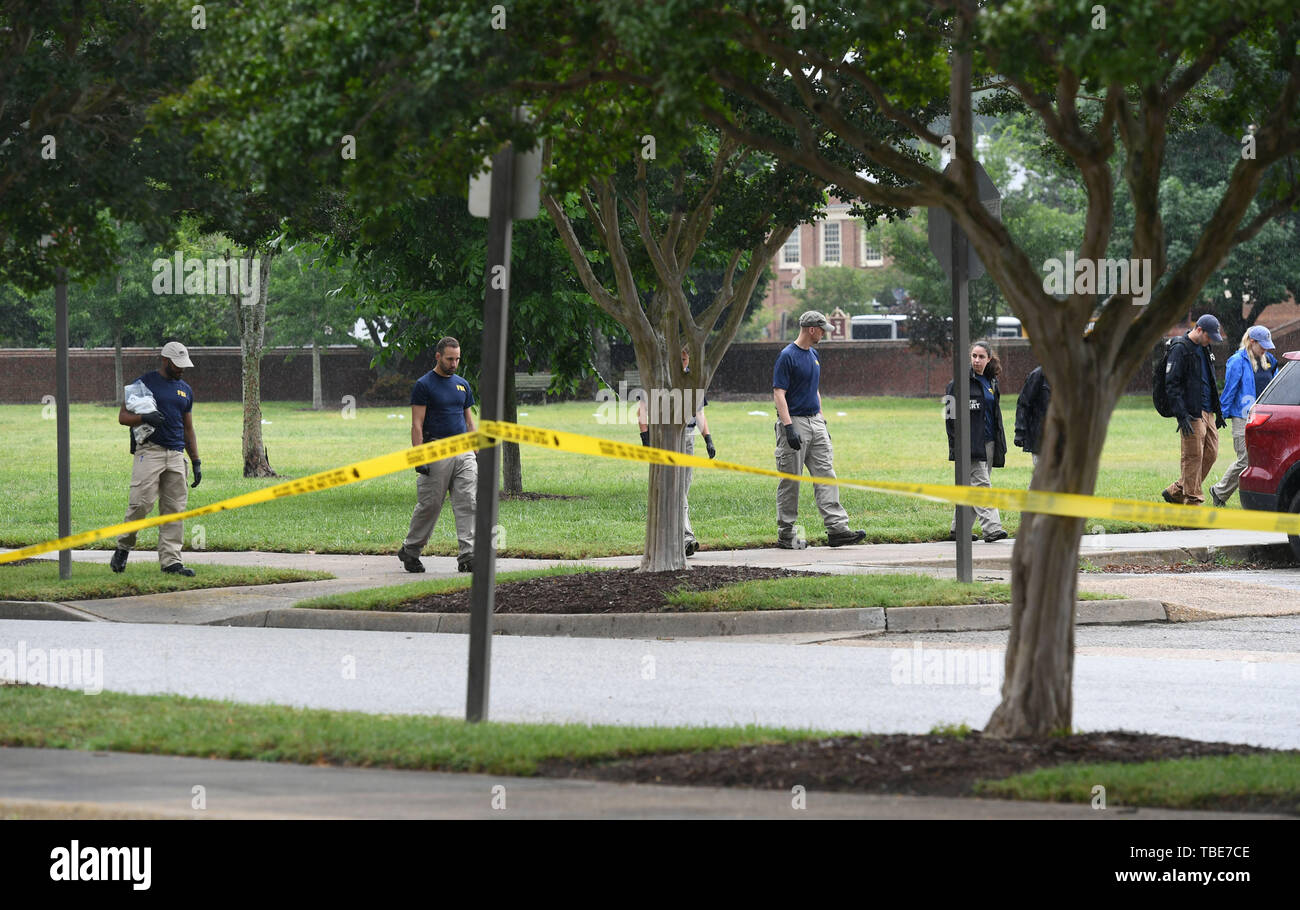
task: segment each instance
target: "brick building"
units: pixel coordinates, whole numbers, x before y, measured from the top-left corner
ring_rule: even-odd
[[[834,200],[827,206],[825,219],[800,225],[773,258],[772,267],[776,277],[769,285],[763,306],[776,314],[765,329],[765,340],[787,340],[792,337],[794,320],[804,308],[794,295],[794,283],[808,268],[818,266],[837,266],[866,269],[884,268],[886,262],[878,235],[865,230],[862,220],[849,214],[850,204]]]

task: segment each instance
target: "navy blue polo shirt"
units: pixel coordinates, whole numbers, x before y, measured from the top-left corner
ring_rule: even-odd
[[[820,404],[818,394],[820,370],[820,364],[815,349],[805,350],[792,342],[783,349],[775,364],[773,378],[773,388],[784,389],[790,416],[814,416],[820,412]]]
[[[182,380],[170,380],[157,370],[138,377],[135,381],[144,383],[154,397],[159,411],[165,418],[164,426],[155,429],[146,441],[170,450],[181,451],[185,450],[184,429],[184,415],[193,409],[193,393],[191,387]]]
[[[443,377],[435,371],[430,371],[420,378],[413,387],[410,402],[412,406],[423,405],[426,409],[422,426],[423,440],[427,442],[465,433],[468,429],[464,417],[464,411],[472,407],[475,401],[466,379],[458,375]]]

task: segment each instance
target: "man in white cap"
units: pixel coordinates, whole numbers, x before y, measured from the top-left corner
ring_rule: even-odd
[[[775,428],[777,469],[783,473],[802,475],[805,465],[812,476],[834,478],[832,443],[822,411],[819,389],[820,363],[814,346],[832,331],[832,323],[819,311],[806,311],[799,318],[799,336],[781,352],[775,365],[773,377],[773,395],[779,421]],[[828,534],[829,546],[836,547],[859,543],[865,538],[865,530],[850,530],[848,516],[839,502],[838,486],[814,485],[814,496]],[[784,479],[778,482],[777,503],[778,547],[786,549],[804,549],[808,543],[795,535],[800,483]]]
[[[1224,416],[1231,419],[1233,443],[1237,459],[1210,490],[1210,497],[1216,507],[1223,507],[1238,488],[1240,475],[1248,465],[1247,453],[1244,436],[1250,408],[1276,373],[1277,361],[1271,351],[1275,348],[1269,329],[1259,324],[1248,328],[1238,352],[1226,360],[1225,384],[1220,399]]]
[[[197,487],[203,478],[192,419],[193,390],[181,377],[193,364],[184,345],[173,341],[162,346],[160,369],[143,375],[135,381],[143,384],[152,395],[156,408],[145,413],[135,413],[122,406],[118,416],[119,424],[133,428],[143,423],[152,427],[152,434],[135,446],[128,506],[124,521],[128,522],[143,518],[151,512],[157,500],[161,515],[184,511],[187,506],[186,466],[182,451],[188,451],[195,476],[191,487]],[[182,564],[183,522],[175,521],[160,526],[158,548],[161,571],[191,578],[196,573]],[[120,536],[109,566],[115,572],[123,572],[137,535],[133,532]]]
[[[1220,323],[1213,314],[1205,314],[1199,318],[1193,329],[1177,340],[1167,356],[1165,388],[1173,409],[1181,437],[1180,477],[1161,492],[1165,502],[1198,506],[1204,503],[1202,486],[1218,455],[1218,429],[1225,427],[1215,378],[1214,359],[1210,344],[1222,341]]]

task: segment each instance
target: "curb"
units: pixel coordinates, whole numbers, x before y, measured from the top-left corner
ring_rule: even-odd
[[[1115,550],[1092,551],[1086,545],[1087,535],[1083,536],[1078,558],[1104,565],[1115,564],[1127,564],[1149,566],[1177,565],[1190,560],[1201,563],[1209,563],[1219,556],[1225,556],[1234,560],[1274,562],[1284,565],[1293,565],[1296,559],[1288,543],[1182,547],[1125,551]],[[1005,555],[973,556],[973,568],[996,569],[1010,569],[1011,557],[1009,549]],[[952,567],[952,559],[911,561],[904,563],[881,563],[891,565],[912,565],[920,567]]]
[[[648,638],[685,638],[802,633],[862,633],[1001,630],[1010,628],[1010,604],[883,608],[857,608],[716,613],[602,614],[494,614],[493,634],[506,635],[639,639]],[[468,634],[470,614],[383,612],[280,608],[207,623],[216,626]],[[1165,607],[1159,600],[1080,601],[1076,605],[1076,624],[1101,624],[1168,621]]]
[[[95,622],[104,621],[99,617],[68,605],[50,602],[0,600],[0,618],[18,620]]]

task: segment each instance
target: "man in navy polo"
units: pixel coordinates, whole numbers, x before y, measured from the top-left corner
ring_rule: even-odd
[[[417,500],[407,536],[397,554],[407,572],[420,573],[426,570],[419,558],[436,524],[446,497],[450,494],[458,539],[458,571],[472,572],[477,474],[477,461],[474,453],[468,452],[417,467]],[[475,425],[471,410],[475,401],[467,381],[456,373],[461,357],[459,341],[445,336],[437,343],[435,368],[416,381],[411,394],[412,425],[411,432],[412,446],[474,431]]]
[[[819,311],[807,311],[799,317],[799,336],[781,352],[774,367],[773,394],[778,420],[775,428],[777,469],[783,473],[801,475],[805,466],[813,476],[834,478],[832,442],[823,415],[819,390],[820,362],[814,346],[833,330],[829,320]],[[828,534],[828,545],[835,547],[860,543],[865,537],[865,530],[850,530],[848,515],[840,504],[838,486],[814,485],[814,496]],[[778,482],[777,503],[778,547],[788,549],[804,549],[808,543],[796,534],[800,482],[782,479]]]
[[[182,512],[187,508],[186,464],[181,452],[188,451],[192,463],[194,479],[190,487],[197,487],[203,478],[192,419],[193,390],[181,377],[193,364],[184,345],[173,341],[164,345],[161,351],[162,360],[159,370],[140,376],[135,382],[144,384],[152,395],[157,409],[135,414],[122,405],[118,417],[119,424],[133,428],[146,423],[153,429],[149,436],[135,447],[128,507],[124,521],[129,522],[145,517],[158,501],[160,514]],[[160,526],[158,546],[160,565],[163,572],[192,577],[196,573],[182,564],[183,522],[175,521]],[[109,565],[114,572],[123,572],[130,552],[136,541],[136,531],[119,537]]]

